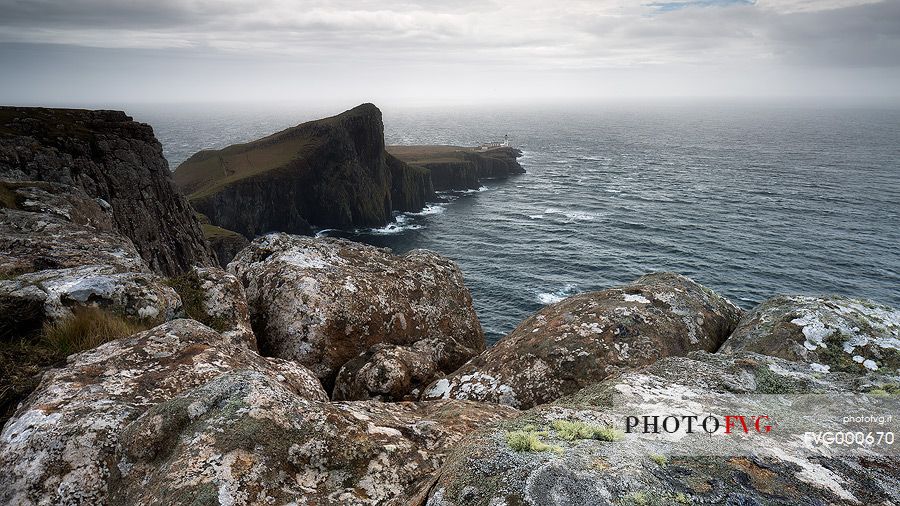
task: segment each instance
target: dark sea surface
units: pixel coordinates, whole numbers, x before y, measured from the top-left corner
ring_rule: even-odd
[[[766,106],[633,104],[584,107],[528,108],[383,109],[387,143],[474,145],[506,135],[526,154],[519,160],[528,173],[505,180],[486,180],[481,191],[442,195],[442,201],[415,215],[403,215],[386,229],[326,234],[341,235],[400,251],[425,247],[452,258],[461,266],[489,341],[494,342],[543,305],[577,292],[607,288],[653,271],[670,270],[685,274],[725,295],[746,309],[775,294],[842,294],[866,297],[900,307],[900,110]],[[152,124],[173,168],[196,151],[251,140],[306,120],[339,112],[311,108],[157,106],[130,109],[132,116]]]

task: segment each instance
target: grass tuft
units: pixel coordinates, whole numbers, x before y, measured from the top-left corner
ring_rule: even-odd
[[[532,430],[515,430],[507,433],[507,443],[512,449],[518,452],[538,452],[551,451],[557,453],[563,452],[560,447],[547,444],[540,440],[540,436],[545,436],[547,432],[540,432]]]
[[[94,348],[104,343],[148,329],[146,325],[130,321],[121,317],[92,306],[74,308],[73,316],[50,323],[44,325],[40,338],[41,344],[55,355],[63,357],[79,352]]]
[[[662,467],[666,467],[667,463],[667,459],[664,455],[658,454],[652,454],[648,457],[659,466]]]
[[[578,421],[554,420],[551,425],[556,432],[559,438],[569,441],[573,441],[579,439],[591,439],[610,442],[618,441],[624,438],[624,433],[621,431],[612,427],[590,424]]]

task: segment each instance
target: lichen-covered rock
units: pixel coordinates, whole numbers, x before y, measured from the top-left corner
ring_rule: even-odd
[[[740,310],[729,301],[684,276],[670,273],[656,273],[644,276],[627,285],[602,291],[579,294],[546,307],[527,319],[508,336],[449,376],[438,380],[426,389],[423,399],[453,398],[498,402],[522,409],[548,402],[594,383],[623,368],[645,366],[664,356],[683,355],[696,350],[715,351],[733,330],[740,316]]]
[[[20,182],[0,181],[0,267],[0,275],[8,276],[49,269],[58,269],[88,265],[112,265],[123,271],[141,272],[149,270],[130,240],[115,231],[110,213],[104,201],[90,198],[80,189],[63,185],[40,182]]]
[[[841,297],[778,296],[767,300],[742,318],[733,334],[724,344],[720,352],[727,353],[740,350],[751,351],[807,363],[815,371],[826,372],[830,370],[863,373],[869,370],[887,370],[895,372],[900,368],[900,310],[866,300]]]
[[[256,339],[252,329],[245,291],[239,280],[233,275],[220,268],[213,267],[209,268],[195,267],[193,270],[199,283],[198,287],[202,292],[202,298],[201,302],[203,311],[214,323],[213,328],[236,343],[243,343],[256,352],[257,346]]]
[[[308,370],[292,362],[262,357],[196,321],[183,319],[172,321],[133,336],[112,341],[89,351],[70,356],[65,367],[48,371],[38,387],[5,426],[0,436],[0,498],[1,504],[103,504],[110,500],[110,488],[124,470],[118,464],[116,453],[122,429],[146,410],[236,368],[253,369],[273,378],[300,397],[323,400],[327,398],[318,381]]]
[[[440,372],[433,354],[441,345],[431,340],[421,340],[410,347],[385,344],[376,345],[343,365],[337,376],[332,396],[333,400],[358,400],[375,399],[385,401],[414,400],[418,398],[423,387],[431,382]]]
[[[252,371],[235,371],[150,409],[127,427],[122,436],[121,483],[115,497],[121,504],[194,504],[208,502],[235,505],[277,504],[360,505],[421,504],[435,472],[451,446],[477,427],[515,415],[515,411],[502,406],[456,401],[417,403],[384,403],[372,401],[330,403],[304,399],[267,375]]]
[[[88,265],[79,267],[39,271],[0,281],[0,307],[39,308],[34,314],[35,320],[26,322],[0,317],[0,335],[14,334],[18,331],[72,316],[72,308],[90,306],[99,307],[133,320],[159,322],[172,319],[181,306],[181,300],[176,292],[155,275],[141,272],[120,272],[119,268],[107,265]],[[17,332],[23,337],[25,332]]]
[[[176,189],[161,147],[150,126],[136,122],[122,112],[18,107],[0,107],[0,176],[12,179],[49,181],[79,187],[92,197],[102,199],[110,209],[115,230],[132,241],[142,257],[154,271],[170,275],[185,271],[193,265],[214,265],[213,255],[203,238],[199,224],[186,200]]]
[[[816,374],[802,364],[754,354],[725,355],[695,352],[686,357],[667,357],[644,369],[626,371],[551,404],[535,407],[514,419],[491,426],[460,443],[444,465],[426,503],[430,506],[478,506],[537,504],[613,506],[700,504],[733,505],[845,505],[896,504],[900,498],[900,458],[889,446],[860,450],[807,447],[801,427],[840,431],[852,426],[840,420],[848,414],[890,413],[900,407],[900,398],[851,393],[871,390],[881,380],[838,373]],[[755,422],[749,422],[749,432],[744,434],[737,422],[728,435],[723,424],[711,434],[694,424],[695,432],[689,435],[683,418],[678,431],[642,431],[641,422],[627,434],[627,416],[698,416],[699,421],[712,412],[722,421],[725,415],[770,415],[771,431],[754,432]]]
[[[265,354],[298,361],[311,369],[330,387],[341,365],[378,343],[409,346],[426,339],[434,343],[433,358],[442,372],[450,372],[485,348],[484,336],[459,268],[452,262],[432,252],[417,249],[399,257],[388,250],[343,240],[310,238],[285,234],[270,234],[256,239],[229,264],[229,270],[237,275],[245,287],[260,348]]]

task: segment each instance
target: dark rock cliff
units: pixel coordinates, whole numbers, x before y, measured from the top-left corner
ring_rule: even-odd
[[[122,112],[15,107],[0,107],[0,177],[18,180],[37,180],[61,183],[81,187],[89,196],[102,199],[111,206],[116,230],[130,239],[151,268],[160,273],[173,274],[185,271],[192,265],[211,265],[215,263],[214,255],[204,240],[199,224],[185,198],[175,188],[161,147],[149,125],[136,122]]]
[[[220,150],[201,151],[182,163],[175,172],[175,182],[187,193],[192,204],[214,224],[251,237],[270,231],[309,233],[313,227],[380,226],[390,222],[394,210],[407,211],[420,209],[432,193],[429,180],[421,171],[391,157],[385,152],[381,112],[373,104],[364,104],[334,117],[308,122],[250,143],[234,145]]]
[[[430,173],[434,191],[478,189],[482,179],[504,178],[514,174],[520,174],[525,172],[516,159],[523,155],[517,148],[503,147],[486,150],[455,146],[387,146],[388,152],[410,165],[426,168]]]

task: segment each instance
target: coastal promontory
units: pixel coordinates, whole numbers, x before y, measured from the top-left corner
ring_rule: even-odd
[[[204,150],[187,159],[175,170],[175,181],[197,210],[207,216],[212,224],[241,234],[249,238],[271,231],[306,234],[314,228],[341,228],[385,225],[392,220],[394,211],[418,211],[433,195],[428,173],[393,158],[384,148],[384,130],[381,111],[373,104],[363,104],[333,117],[307,122],[255,141],[230,146],[220,150]]]

